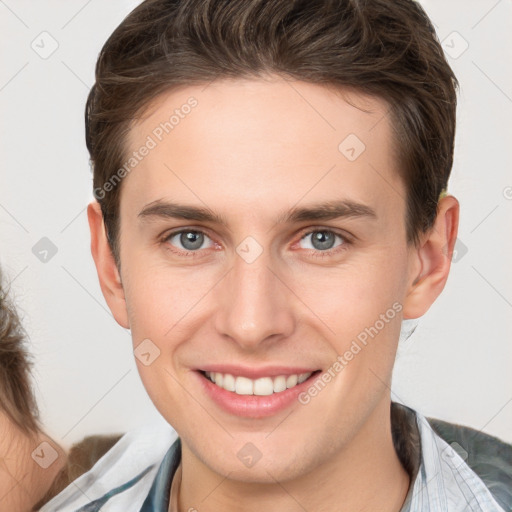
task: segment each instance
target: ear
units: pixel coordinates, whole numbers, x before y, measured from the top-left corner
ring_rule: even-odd
[[[410,319],[417,318],[425,314],[444,288],[448,277],[458,229],[459,213],[459,202],[452,196],[448,196],[441,199],[438,204],[437,215],[433,227],[423,236],[418,246],[414,248],[412,256],[413,260],[410,268],[414,269],[409,288],[404,303],[404,319]]]
[[[97,201],[93,201],[88,206],[87,212],[91,236],[91,251],[96,267],[101,289],[104,297],[116,321],[123,327],[129,329],[129,324],[124,291],[119,272],[109,245],[100,205]]]

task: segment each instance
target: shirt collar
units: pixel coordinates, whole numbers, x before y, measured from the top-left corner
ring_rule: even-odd
[[[181,461],[181,440],[178,438],[172,445],[167,452],[161,464],[152,486],[145,501],[141,507],[140,512],[168,512],[169,508],[169,499],[171,487],[171,483],[174,479],[177,469]]]
[[[424,416],[401,404],[391,403],[391,419],[394,445],[401,462],[410,475],[411,484],[403,506],[400,512],[443,512],[461,509],[461,504],[468,505],[463,509],[483,512],[503,512],[481,480],[458,455],[455,450],[435,433]],[[171,483],[174,483],[172,497],[175,507],[177,503],[178,479],[181,473],[176,474],[181,461],[181,443],[179,437],[172,445],[164,457],[149,493],[139,512],[176,512],[168,505],[171,492]]]
[[[421,457],[418,471],[400,512],[441,512],[465,510],[470,510],[474,512],[504,512],[485,485],[455,450],[455,449],[436,434],[425,417],[416,412],[415,417],[421,444]]]

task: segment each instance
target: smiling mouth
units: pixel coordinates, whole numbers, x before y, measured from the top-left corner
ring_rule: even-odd
[[[235,376],[228,373],[224,373],[203,371],[199,372],[218,387],[234,393],[238,395],[244,395],[267,396],[283,392],[304,382],[321,371],[317,370],[318,371],[296,374],[286,375],[282,375],[274,377],[264,377],[256,379],[252,379],[241,376]]]

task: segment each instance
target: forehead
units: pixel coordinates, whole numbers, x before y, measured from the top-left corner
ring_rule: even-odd
[[[264,201],[267,207],[288,205],[292,206],[306,196],[312,201],[346,196],[385,208],[388,201],[396,201],[401,185],[396,169],[390,125],[385,101],[353,92],[329,89],[324,86],[275,78],[266,80],[223,80],[200,86],[184,87],[159,96],[129,132],[127,157],[145,146],[150,147],[126,178],[122,194],[132,206],[141,208],[152,201],[179,197],[191,203],[210,201],[208,206],[221,208],[229,204],[247,211]]]

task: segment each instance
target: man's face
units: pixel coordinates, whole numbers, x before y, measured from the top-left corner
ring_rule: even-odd
[[[402,316],[401,310],[413,275],[413,252],[406,242],[404,189],[392,148],[392,130],[385,103],[353,93],[347,97],[354,107],[341,96],[319,85],[278,80],[268,81],[217,81],[205,87],[188,87],[161,97],[144,119],[132,128],[128,140],[129,154],[145,145],[152,147],[122,182],[120,213],[121,276],[134,346],[144,354],[137,362],[143,383],[159,411],[177,430],[186,451],[210,469],[238,480],[269,482],[296,477],[364,445],[370,450],[372,435],[383,430],[382,420],[389,418],[389,387]],[[207,211],[211,217],[181,218],[170,205]],[[240,394],[218,387],[203,372],[209,370],[222,374],[223,385],[244,394],[256,388],[261,395]],[[322,206],[339,207],[339,216],[314,215],[306,210],[322,211]],[[179,120],[167,134],[159,124],[169,120],[177,108]],[[317,372],[296,387],[295,375]],[[192,108],[182,108],[192,96],[198,103]]]

